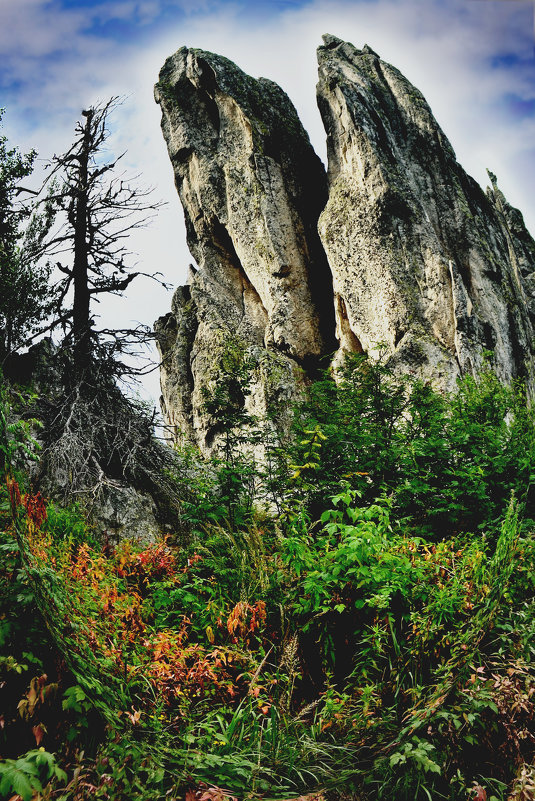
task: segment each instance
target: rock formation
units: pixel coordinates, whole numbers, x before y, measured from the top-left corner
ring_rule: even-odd
[[[269,80],[250,78],[228,60],[207,52],[182,48],[165,62],[154,94],[162,110],[162,126],[185,215],[188,244],[199,269],[192,270],[189,286],[180,288],[174,296],[172,314],[159,320],[157,326],[163,358],[162,383],[168,421],[208,449],[212,438],[211,422],[203,412],[204,390],[217,380],[217,368],[227,346],[245,347],[257,366],[255,382],[250,397],[251,411],[263,412],[278,399],[284,403],[292,396],[302,370],[312,371],[320,356],[335,349],[331,276],[317,230],[317,219],[327,200],[325,169],[315,154],[287,95]]]
[[[507,204],[490,173],[492,187],[486,193],[463,171],[421,93],[366,46],[361,50],[330,35],[319,49],[318,102],[328,137],[328,180],[290,101],[280,88],[266,79],[254,80],[225,58],[202,51],[182,48],[164,64],[155,93],[162,110],[162,126],[185,214],[188,244],[197,264],[187,286],[177,289],[171,312],[156,323],[162,357],[163,406],[168,422],[208,453],[215,431],[205,411],[206,388],[214,387],[226,348],[242,348],[256,368],[248,402],[254,413],[278,406],[279,415],[302,381],[313,374],[322,356],[353,351],[386,355],[399,368],[451,389],[459,375],[478,372],[488,351],[495,371],[504,380],[523,375],[532,394],[535,390],[534,347],[535,277],[535,243],[525,228],[520,213]]]
[[[493,351],[492,366],[504,381],[522,373],[534,390],[532,299],[535,286],[535,244],[524,227],[520,214],[508,206],[494,184],[486,195],[457,163],[453,149],[434,118],[423,96],[397,71],[366,46],[361,50],[332,36],[324,36],[324,45],[318,49],[319,70],[318,103],[327,133],[329,199],[320,219],[320,231],[333,275],[337,333],[342,348],[376,354],[381,348],[404,370],[428,377],[445,387],[452,387],[457,376],[480,370],[485,351]]]

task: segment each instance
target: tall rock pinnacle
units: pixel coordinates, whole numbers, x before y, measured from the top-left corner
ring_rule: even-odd
[[[287,376],[282,382],[290,394],[296,367],[309,371],[322,355],[335,349],[331,276],[317,230],[318,217],[327,199],[325,172],[287,95],[272,81],[251,78],[227,59],[207,52],[183,47],[166,61],[154,93],[162,111],[162,126],[186,220],[188,245],[198,265],[188,288],[182,288],[175,297],[172,317],[160,321],[159,328],[164,360],[162,376],[167,409],[175,408],[174,423],[189,430],[202,447],[209,432],[200,412],[202,389],[210,379],[211,366],[229,337],[271,355],[277,363],[273,368]],[[265,404],[265,381],[251,393],[257,408]],[[180,377],[169,363],[181,362]]]
[[[375,354],[382,348],[403,370],[430,377],[440,385],[451,387],[458,375],[479,370],[486,351],[492,351],[491,364],[504,381],[523,374],[534,391],[532,303],[535,265],[535,244],[524,227],[520,213],[510,208],[494,183],[486,195],[456,162],[454,151],[435,120],[423,96],[401,74],[366,46],[361,51],[329,34],[318,51],[319,68],[318,103],[327,133],[329,200],[320,220],[320,232],[333,274],[338,338],[343,349]]]
[[[520,212],[508,205],[491,172],[486,194],[463,170],[421,93],[366,45],[361,51],[329,34],[319,49],[318,103],[327,133],[328,175],[314,152],[289,99],[277,85],[265,79],[252,79],[224,57],[183,47],[164,64],[155,94],[162,111],[162,126],[186,220],[188,244],[196,262],[188,286],[176,290],[171,312],[156,323],[162,358],[161,378],[164,410],[168,423],[209,453],[218,429],[206,411],[206,390],[217,386],[226,350],[238,347],[255,371],[245,403],[253,414],[281,416],[304,381],[313,376],[320,358],[333,353],[364,352],[374,359],[383,353],[396,369],[432,381],[437,387],[452,389],[458,376],[477,373],[486,360],[503,381],[524,377],[531,397],[535,396],[535,243],[525,228]]]

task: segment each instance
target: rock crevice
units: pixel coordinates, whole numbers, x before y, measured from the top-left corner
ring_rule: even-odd
[[[336,348],[331,276],[317,230],[317,220],[327,198],[325,170],[312,148],[291,101],[277,85],[265,79],[254,80],[225,58],[204,51],[181,48],[164,65],[154,94],[162,110],[162,126],[185,215],[188,244],[199,269],[190,279],[187,302],[183,290],[179,290],[173,305],[177,338],[174,343],[169,338],[169,320],[165,317],[157,323],[163,358],[163,395],[168,420],[205,449],[209,440],[209,422],[203,414],[203,394],[213,375],[213,360],[228,338],[237,338],[245,348],[263,349],[273,356],[273,371],[278,374],[281,359],[291,362],[283,373],[299,384],[299,367],[306,371],[325,353]],[[251,392],[252,409],[266,407],[266,385],[259,378]],[[183,386],[190,392],[191,404],[183,400]],[[188,370],[177,364],[187,358]]]

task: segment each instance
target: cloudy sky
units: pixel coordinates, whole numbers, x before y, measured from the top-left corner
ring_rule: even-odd
[[[83,107],[118,94],[127,98],[113,118],[110,148],[117,153],[126,150],[125,167],[130,174],[141,174],[141,184],[155,186],[155,197],[169,201],[149,230],[138,233],[132,243],[140,270],[161,270],[172,285],[183,283],[189,261],[180,207],[159,126],[159,111],[153,100],[152,89],[165,58],[183,44],[224,54],[253,76],[265,76],[279,83],[290,95],[319,155],[325,160],[324,134],[315,102],[316,65],[315,50],[326,31],[361,46],[366,42],[384,59],[394,64],[423,92],[456,151],[458,160],[481,184],[486,185],[486,167],[492,169],[509,201],[520,208],[531,231],[535,232],[535,80],[534,0],[0,0],[0,106],[5,106],[4,133],[24,151],[35,147],[43,161],[69,145],[75,123]],[[106,324],[138,320],[149,324],[170,308],[170,295],[151,284],[132,284],[127,299],[103,309]],[[148,389],[157,394],[156,379]]]

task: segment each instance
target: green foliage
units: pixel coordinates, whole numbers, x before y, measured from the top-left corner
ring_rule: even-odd
[[[218,455],[203,462],[192,450],[184,451],[185,516],[192,532],[188,548],[177,549],[164,542],[145,547],[125,542],[116,547],[96,541],[76,510],[41,504],[29,488],[0,494],[4,567],[0,572],[0,637],[5,648],[0,670],[13,699],[5,729],[15,743],[8,766],[11,783],[17,758],[32,792],[32,775],[48,795],[64,801],[181,798],[187,793],[212,799],[296,796],[320,787],[351,792],[362,801],[482,798],[521,801],[535,784],[531,764],[535,737],[535,541],[530,520],[521,516],[532,511],[533,419],[520,386],[504,388],[489,374],[461,382],[456,395],[441,395],[422,383],[397,379],[385,365],[370,365],[360,359],[347,365],[338,388],[329,378],[314,386],[297,414],[297,439],[286,451],[277,443],[279,471],[273,487],[280,513],[255,510],[248,470],[256,487],[267,479],[251,459],[259,426],[245,411],[251,368],[242,350],[232,348],[221,379],[227,388],[212,396],[212,421],[220,417]],[[11,463],[19,458],[30,428],[10,427],[13,414],[5,412],[2,439],[5,467],[12,482]],[[22,756],[34,742],[56,752],[71,781],[44,765],[31,775]],[[50,653],[70,666],[52,675]],[[232,369],[243,383],[241,397],[231,378]],[[43,639],[43,618],[55,642]]]
[[[322,431],[321,465],[309,479],[312,486],[309,491],[309,503],[318,508],[324,507],[329,497],[336,493],[340,480],[350,481],[352,488],[368,490],[369,479],[373,475],[374,487],[371,496],[379,494],[381,485],[395,477],[399,449],[395,428],[404,418],[407,403],[405,381],[396,379],[389,368],[381,363],[373,364],[360,357],[349,358],[340,371],[339,383],[335,384],[330,375],[312,385],[307,398],[297,411],[295,444],[291,448],[293,462],[298,465],[307,461],[304,457],[309,448],[308,431]]]
[[[280,571],[283,565],[274,555],[277,548],[276,533],[267,526],[261,526],[253,522],[247,527],[233,531],[220,525],[215,525],[207,528],[203,539],[192,544],[181,576],[155,583],[152,592],[152,600],[156,624],[178,626],[185,616],[191,621],[192,628],[200,641],[225,642],[228,636],[227,619],[233,608],[241,601],[252,606],[259,601],[268,603],[268,610],[278,617],[279,605],[285,600],[280,585]]]
[[[315,430],[322,432],[321,457],[309,471],[306,501],[313,514],[320,513],[342,482],[360,491],[364,500],[369,501],[385,492],[390,496],[397,514],[422,535],[437,538],[491,524],[503,514],[512,490],[526,506],[525,514],[535,516],[531,487],[535,440],[535,420],[521,385],[503,386],[491,371],[482,373],[477,379],[467,377],[460,382],[456,392],[447,397],[426,384],[404,377],[397,377],[389,366],[382,363],[372,364],[361,356],[348,358],[336,385],[329,376],[312,386],[308,398],[300,407],[296,419],[296,439],[291,451],[292,464],[305,464],[309,432]]]
[[[50,266],[39,264],[39,243],[51,222],[49,207],[39,214],[32,214],[31,208],[19,201],[20,182],[31,174],[36,155],[35,150],[23,156],[16,148],[8,148],[6,136],[0,136],[0,363],[11,353],[23,346],[29,336],[34,333],[47,317],[51,308],[51,293],[48,286]],[[3,114],[0,109],[0,124]]]
[[[39,422],[35,418],[26,419],[21,415],[22,410],[30,404],[31,398],[26,398],[20,393],[13,391],[4,380],[3,374],[0,368],[0,475],[4,478],[29,460],[36,460],[37,443],[34,437],[35,429],[39,427]]]
[[[346,670],[333,672],[344,693],[326,692],[324,712],[328,725],[342,726],[348,734],[359,734],[374,748],[377,757],[363,767],[373,797],[406,799],[435,797],[456,798],[448,793],[453,769],[474,776],[475,765],[492,780],[501,781],[506,775],[493,757],[498,745],[510,767],[527,758],[518,739],[510,736],[516,724],[511,724],[511,704],[523,705],[525,732],[531,729],[535,709],[529,698],[535,675],[516,661],[522,650],[514,639],[505,640],[495,635],[510,618],[513,576],[526,557],[518,536],[517,508],[511,505],[493,553],[488,554],[481,540],[430,544],[394,533],[372,552],[380,535],[378,510],[345,514],[352,524],[341,521],[339,508],[324,515],[337,539],[324,548],[330,570],[311,569],[296,593],[298,611],[306,609],[317,640],[330,644],[325,656],[326,670],[342,657]],[[347,615],[341,631],[335,615]],[[350,541],[357,545],[347,558]],[[332,568],[340,558],[341,571]],[[533,637],[533,618],[529,625]]]
[[[211,375],[209,384],[203,387],[203,402],[202,411],[209,419],[209,442],[214,445],[214,454],[209,471],[201,471],[198,475],[199,491],[190,507],[189,516],[193,523],[209,521],[218,522],[226,519],[231,527],[238,523],[244,523],[250,518],[256,489],[258,485],[258,473],[254,457],[254,447],[260,440],[256,417],[246,409],[246,401],[253,383],[255,362],[247,353],[242,342],[229,336],[221,345],[216,368]],[[209,494],[209,503],[198,506],[198,501],[207,498],[207,490]],[[191,451],[184,449],[183,455],[191,458]]]
[[[0,751],[4,757],[15,755],[36,743],[49,716],[49,704],[45,702],[46,691],[43,683],[43,704],[28,701],[36,680],[48,672],[53,674],[54,670],[50,639],[45,629],[21,556],[18,538],[18,525],[23,511],[16,506],[19,498],[22,504],[29,495],[24,493],[22,466],[35,458],[37,445],[32,435],[37,425],[35,420],[21,418],[25,406],[31,399],[9,389],[0,373],[0,469],[3,482],[0,488]],[[12,766],[16,776],[19,769]]]
[[[35,797],[35,793],[42,792],[44,785],[53,777],[60,782],[66,782],[67,775],[57,764],[53,754],[46,752],[44,748],[40,748],[28,752],[24,755],[15,760],[10,759],[0,762],[0,798],[9,799],[13,794],[18,795],[25,801],[29,801]]]
[[[255,421],[245,407],[246,398],[250,392],[253,378],[254,362],[246,354],[243,344],[239,341],[230,337],[222,345],[219,355],[217,368],[211,377],[210,386],[203,387],[204,402],[202,411],[212,419],[212,435],[223,434],[223,451],[227,456],[232,443],[244,435],[243,429],[248,427]]]
[[[414,736],[411,741],[405,743],[399,751],[395,751],[389,758],[390,767],[398,766],[404,766],[408,763],[413,762],[418,770],[422,770],[425,772],[432,772],[441,773],[440,766],[430,758],[430,754],[435,750],[432,744],[421,740]]]
[[[342,748],[323,735],[319,723],[307,723],[293,719],[275,705],[271,705],[266,715],[252,701],[248,700],[233,710],[222,710],[206,718],[188,732],[186,739],[192,743],[186,754],[187,770],[198,780],[221,787],[229,788],[235,795],[253,798],[260,794],[269,793],[271,797],[281,797],[286,794],[299,792],[301,788],[327,782],[332,783],[348,772],[354,753],[351,748]]]
[[[43,525],[43,531],[49,533],[52,537],[54,541],[64,540],[70,543],[74,546],[86,543],[97,544],[94,534],[83,517],[81,511],[76,505],[66,508],[60,506],[50,501],[47,506],[47,514],[46,519]]]

